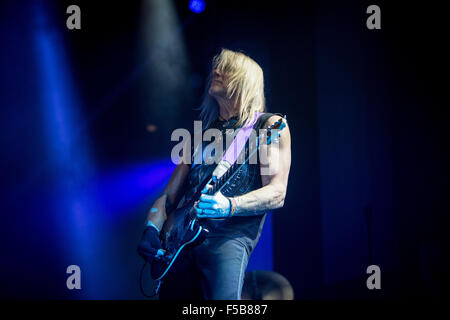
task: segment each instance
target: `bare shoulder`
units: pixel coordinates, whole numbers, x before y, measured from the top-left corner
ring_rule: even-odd
[[[267,120],[265,124],[264,125],[264,129],[266,129],[271,125],[282,118],[282,117],[278,115],[274,115],[267,119]],[[286,127],[283,129],[283,133],[282,135],[289,137],[281,140],[290,140],[290,132],[288,124],[286,120],[282,120],[285,121],[285,122]]]
[[[264,123],[264,128],[266,129],[271,125],[283,117],[280,116],[278,115],[274,115],[272,116],[266,120],[265,125]]]

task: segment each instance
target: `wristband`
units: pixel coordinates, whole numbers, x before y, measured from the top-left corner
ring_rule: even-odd
[[[234,198],[228,198],[230,202],[230,215],[229,215],[230,217],[233,216],[236,211],[237,207],[236,202]]]
[[[151,222],[153,221],[148,220],[146,226],[149,227],[154,227],[157,231],[159,235],[160,231],[159,229],[156,225]]]

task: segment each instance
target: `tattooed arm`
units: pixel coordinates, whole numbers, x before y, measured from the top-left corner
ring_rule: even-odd
[[[265,145],[261,145],[260,150],[260,163],[262,183],[263,187],[243,195],[230,198],[225,197],[220,191],[213,195],[202,194],[200,200],[195,208],[198,218],[220,218],[234,216],[246,216],[259,215],[268,210],[279,208],[283,206],[286,193],[291,160],[290,147],[290,135],[288,127],[283,130],[278,144]],[[272,116],[267,122],[266,128],[272,123],[280,119],[280,116]],[[233,203],[236,209],[233,212]]]
[[[291,162],[291,140],[288,126],[281,131],[281,136],[279,139],[279,145],[261,145],[260,152],[261,164],[260,162],[262,183],[263,187],[255,190],[243,195],[232,198],[231,201],[235,201],[236,209],[234,216],[244,216],[257,215],[264,211],[280,208],[283,206],[287,188],[289,171]],[[266,123],[266,128],[271,124],[280,119],[280,116],[272,116]]]

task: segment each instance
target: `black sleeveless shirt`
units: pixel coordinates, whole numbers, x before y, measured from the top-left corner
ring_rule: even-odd
[[[229,218],[219,219],[200,219],[201,224],[209,230],[208,237],[226,237],[239,240],[245,243],[251,252],[256,244],[260,236],[266,215],[264,211],[259,214],[250,216],[234,216]],[[262,187],[262,183],[259,163],[255,164],[251,164],[245,163],[231,179],[229,182],[221,191],[224,196],[231,197],[242,195],[254,190]],[[189,198],[195,191],[198,185],[213,172],[217,165],[215,162],[210,164],[202,157],[202,164],[195,164],[194,159],[196,155],[193,149],[192,156],[192,164],[188,176],[185,197]],[[235,117],[225,121],[215,120],[208,128],[215,128],[221,131],[222,135],[223,147],[224,152],[226,151],[227,129],[236,129],[237,118]],[[272,113],[264,113],[258,119],[254,127],[259,136],[259,129],[262,129],[269,118],[275,114]],[[203,142],[202,149],[204,155],[206,147],[210,144],[215,142]],[[184,201],[182,200],[181,206]]]

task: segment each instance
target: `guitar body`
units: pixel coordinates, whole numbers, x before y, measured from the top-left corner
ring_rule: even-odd
[[[190,203],[176,210],[168,216],[171,218],[167,220],[161,232],[164,237],[162,240],[162,244],[163,248],[166,252],[163,258],[153,260],[151,264],[151,275],[154,280],[161,280],[177,262],[177,260],[184,252],[187,248],[196,246],[202,243],[206,237],[207,232],[192,215],[193,208],[192,203]]]

